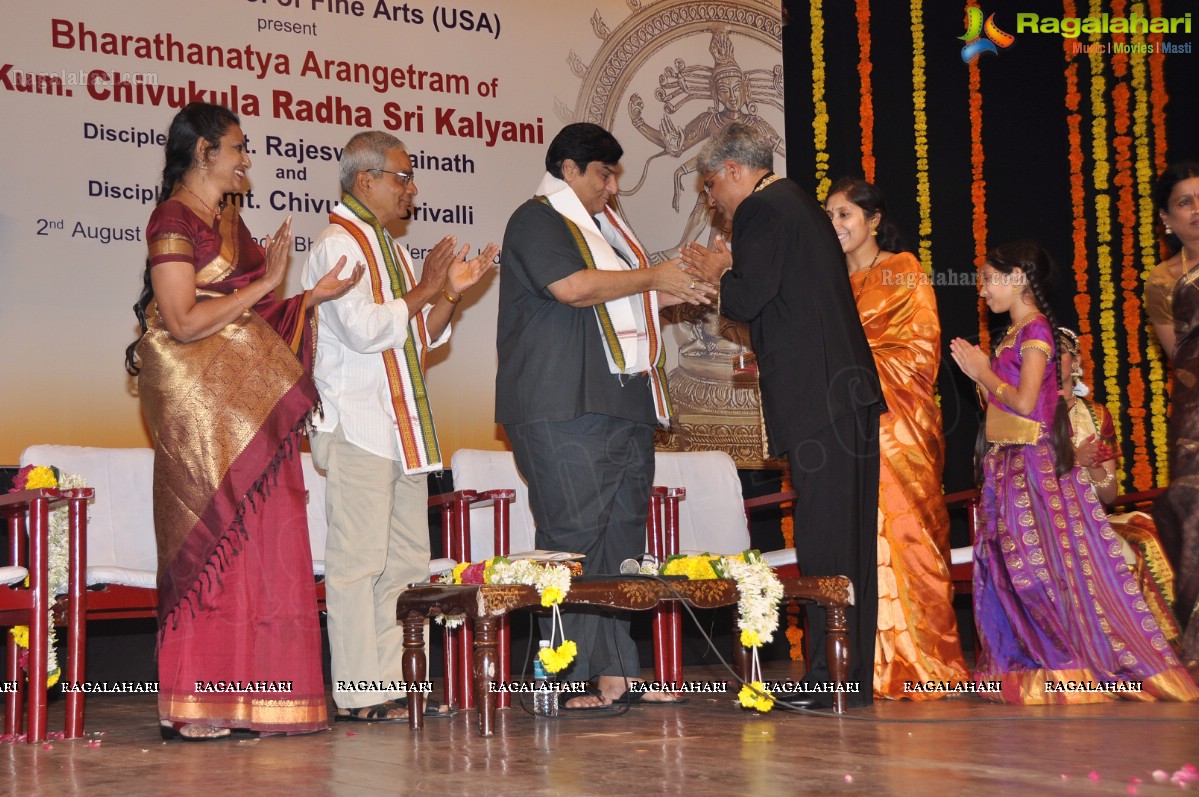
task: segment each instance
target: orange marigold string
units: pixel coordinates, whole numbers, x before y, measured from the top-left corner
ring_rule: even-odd
[[[858,27],[859,58],[858,67],[860,86],[860,114],[862,165],[865,180],[872,183],[875,181],[875,159],[873,147],[874,112],[872,94],[872,48],[870,28],[870,0],[856,0],[856,12]]]
[[[1151,194],[1157,171],[1154,165],[1157,153],[1150,138],[1150,117],[1153,112],[1153,102],[1149,87],[1150,66],[1154,58],[1160,59],[1160,34],[1152,34],[1148,40],[1153,48],[1153,54],[1135,53],[1131,57],[1132,80],[1135,181],[1137,194],[1138,248],[1140,255],[1140,276],[1143,283],[1160,258],[1155,224],[1157,216]],[[1142,317],[1139,331],[1145,335],[1145,367],[1149,388],[1147,425],[1149,429],[1148,453],[1153,458],[1152,474],[1146,487],[1165,484],[1168,471],[1168,447],[1167,396],[1164,355],[1147,319]],[[1144,3],[1134,2],[1129,12],[1144,17],[1148,13]],[[1145,35],[1138,33],[1132,37],[1135,44],[1145,43]],[[1164,147],[1160,155],[1164,158]]]
[[[972,226],[976,264],[980,280],[983,260],[987,251],[987,226],[985,181],[983,176],[984,150],[982,143],[982,100],[980,71],[976,60],[968,65],[970,134],[972,143],[971,158],[972,180],[971,188],[972,208]],[[979,314],[979,345],[985,352],[990,350],[987,308],[980,296],[978,300]]]
[[[800,618],[801,609],[797,601],[793,599],[787,602],[786,614],[787,618],[787,625],[785,633],[790,646],[789,653],[790,660],[799,661],[804,659],[802,643],[803,637]],[[785,548],[794,548],[795,534],[792,502],[788,502],[779,506],[782,511],[781,528],[783,540]],[[780,489],[785,492],[794,488],[788,472],[784,471]]]
[[[1167,147],[1166,110],[1168,98],[1164,76],[1164,55],[1161,51],[1162,34],[1154,33],[1149,35],[1149,40],[1155,47],[1149,57],[1151,114],[1153,131],[1155,173],[1159,174],[1168,166],[1166,157]],[[1162,0],[1149,0],[1149,17],[1159,17],[1163,15]],[[1161,259],[1165,260],[1168,254],[1164,240],[1161,245]]]
[[[1073,223],[1072,231],[1073,269],[1075,280],[1075,293],[1074,300],[1079,322],[1078,328],[1080,348],[1086,354],[1083,365],[1085,382],[1093,385],[1094,358],[1091,353],[1093,345],[1087,242],[1089,207],[1085,200],[1085,177],[1081,127],[1082,123],[1081,98],[1078,88],[1079,63],[1074,52],[1072,40],[1063,39],[1064,54],[1067,66],[1065,70],[1066,86],[1065,105],[1067,112],[1068,157],[1070,168],[1070,189]],[[1066,0],[1063,13],[1067,16],[1076,17],[1074,0]]]

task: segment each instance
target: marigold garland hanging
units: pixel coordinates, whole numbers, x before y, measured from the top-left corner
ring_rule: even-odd
[[[802,610],[797,600],[790,600],[786,607],[787,626],[785,633],[789,643],[789,660],[794,661],[800,661],[804,659],[803,645],[803,632],[800,619]],[[787,502],[779,505],[782,512],[781,527],[784,548],[795,548],[795,540],[794,517],[791,510],[793,506],[793,502]],[[780,487],[781,491],[786,492],[794,488],[788,472],[784,472]]]
[[[912,67],[916,181],[916,195],[919,212],[918,246],[919,260],[927,274],[932,272],[931,234],[932,225],[928,151],[928,127],[926,111],[926,65],[923,14],[923,0],[911,0],[911,26],[913,46]]]
[[[1104,390],[1112,417],[1117,439],[1125,439],[1122,430],[1123,423],[1122,390],[1118,375],[1120,356],[1116,338],[1115,289],[1112,272],[1114,267],[1111,249],[1112,229],[1110,166],[1112,161],[1108,141],[1107,81],[1105,74],[1106,54],[1097,46],[1088,55],[1090,71],[1090,98],[1092,145],[1092,177],[1094,191],[1096,252],[1094,267],[1098,276],[1100,337]],[[1101,0],[1091,0],[1088,15],[1098,17],[1104,12]],[[1095,46],[1099,44],[1100,34],[1091,33],[1088,41]]]
[[[69,509],[65,505],[50,511],[48,535],[49,545],[47,566],[49,592],[52,604],[54,596],[66,594],[69,576]],[[40,465],[27,465],[20,469],[14,478],[10,492],[48,488],[77,489],[86,488],[86,481],[77,474],[64,473],[53,467]],[[62,675],[56,653],[56,641],[57,637],[52,607],[50,611],[49,636],[47,642],[47,688],[55,686]],[[22,658],[28,658],[29,634],[28,626],[14,626],[10,632],[16,646],[23,649]]]
[[[1089,354],[1083,358],[1084,382],[1093,384],[1094,357],[1090,355],[1093,345],[1087,248],[1088,216],[1089,207],[1085,200],[1084,159],[1081,128],[1081,96],[1078,89],[1079,64],[1071,40],[1064,40],[1066,91],[1065,101],[1070,174],[1069,178],[1072,216],[1072,268],[1074,276],[1074,301],[1077,314],[1080,350]],[[1067,0],[1063,11],[1067,14],[1075,14],[1073,0]]]
[[[1154,52],[1149,56],[1150,76],[1150,94],[1154,149],[1154,171],[1157,175],[1164,171],[1167,165],[1167,146],[1166,109],[1169,99],[1166,89],[1164,73],[1164,55],[1161,51],[1162,34],[1157,33],[1149,35],[1149,40],[1154,46]],[[1150,0],[1148,17],[1163,17],[1162,0]],[[1163,240],[1160,250],[1160,258],[1165,259],[1168,254]]]
[[[831,186],[831,181],[828,176],[829,160],[827,149],[827,138],[829,117],[825,97],[826,64],[824,54],[824,23],[822,0],[810,0],[810,15],[811,27],[810,46],[812,62],[813,132],[813,140],[815,152],[815,166],[816,196],[819,202],[823,203]]]
[[[859,52],[858,71],[860,87],[860,106],[859,110],[861,134],[862,167],[865,180],[872,183],[875,181],[874,130],[874,115],[872,81],[872,47],[870,27],[870,0],[856,0],[856,11]]]
[[[1133,127],[1135,178],[1139,226],[1137,236],[1140,265],[1140,282],[1138,290],[1143,294],[1144,281],[1160,259],[1159,244],[1155,228],[1157,217],[1152,195],[1156,175],[1154,165],[1157,153],[1150,142],[1150,117],[1154,112],[1153,99],[1147,83],[1153,60],[1163,57],[1159,54],[1161,34],[1152,34],[1148,40],[1153,48],[1153,54],[1135,53],[1132,58]],[[1165,381],[1164,355],[1147,318],[1141,318],[1140,331],[1145,334],[1146,346],[1144,361],[1147,365],[1148,399],[1149,450],[1153,459],[1151,474],[1143,485],[1138,474],[1134,474],[1134,487],[1139,490],[1165,483],[1168,468],[1167,387]],[[1144,3],[1135,2],[1129,12],[1143,17],[1153,12],[1146,10]],[[1133,39],[1134,43],[1144,43],[1145,37],[1138,33]],[[1163,156],[1165,147],[1159,147]]]
[[[1113,147],[1116,153],[1114,183],[1117,193],[1116,204],[1120,226],[1120,261],[1119,265],[1121,296],[1120,311],[1125,349],[1121,359],[1129,368],[1126,382],[1127,412],[1130,422],[1129,442],[1132,448],[1132,458],[1122,460],[1123,470],[1132,477],[1133,490],[1148,488],[1149,471],[1144,404],[1144,383],[1140,366],[1142,362],[1140,336],[1144,316],[1140,297],[1141,279],[1137,265],[1135,244],[1138,227],[1134,190],[1134,175],[1132,161],[1131,89],[1128,81],[1129,73],[1128,55],[1124,52],[1113,55],[1113,77],[1116,82],[1111,93],[1114,112],[1114,132]]]
[[[983,260],[988,249],[987,242],[986,188],[983,174],[985,154],[982,142],[982,99],[980,70],[976,59],[967,66],[969,85],[969,111],[971,142],[971,175],[972,225],[976,271],[980,280]],[[980,296],[978,300],[979,318],[979,345],[985,351],[990,350],[990,341],[986,303]]]

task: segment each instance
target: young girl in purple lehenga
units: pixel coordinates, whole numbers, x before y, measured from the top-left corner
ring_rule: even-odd
[[[983,524],[974,543],[974,613],[983,648],[974,674],[977,682],[1001,681],[1003,702],[1030,704],[1097,702],[1113,698],[1199,700],[1199,689],[1175,657],[1122,557],[1121,547],[1091,484],[1080,479],[1074,465],[1066,408],[1059,392],[1061,378],[1053,330],[1058,326],[1044,290],[1053,263],[1039,245],[1025,240],[998,247],[986,256],[980,294],[993,312],[1010,314],[1011,324],[989,360],[979,347],[957,338],[950,345],[955,362],[987,395],[985,446],[981,446]]]

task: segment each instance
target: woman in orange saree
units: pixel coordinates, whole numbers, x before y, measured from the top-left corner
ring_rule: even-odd
[[[303,733],[327,728],[318,620],[298,444],[317,396],[311,377],[313,306],[347,291],[355,279],[337,280],[337,268],[310,292],[280,302],[272,295],[285,273],[290,242],[289,220],[263,250],[254,240],[233,206],[221,207],[224,195],[242,190],[249,161],[237,117],[222,107],[193,103],[176,114],[168,138],[161,200],[146,226],[149,250],[143,295],[135,307],[144,333],[127,353],[127,368],[138,377],[139,396],[155,445],[153,500],[159,563],[159,709],[162,737],[201,740],[229,737],[232,728],[267,733]]]
[[[879,422],[881,453],[878,550],[879,608],[874,671],[874,691],[877,698],[933,699],[964,689],[969,677],[962,653],[952,602],[952,586],[947,565],[949,525],[941,485],[944,451],[940,412],[935,399],[935,384],[940,358],[940,328],[933,288],[915,256],[901,250],[899,233],[887,218],[884,199],[874,184],[847,177],[834,184],[825,205],[846,255],[858,309],[877,367],[888,409]]]

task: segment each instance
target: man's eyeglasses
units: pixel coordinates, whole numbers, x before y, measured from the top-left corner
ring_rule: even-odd
[[[727,164],[715,172],[711,177],[704,181],[703,186],[705,193],[710,196],[713,186],[715,178],[722,172],[726,170]]]
[[[391,174],[397,177],[402,187],[406,187],[413,181],[415,176],[414,171],[405,172],[395,171],[391,171],[379,168],[371,168],[363,171],[375,172],[379,172],[387,174]]]

